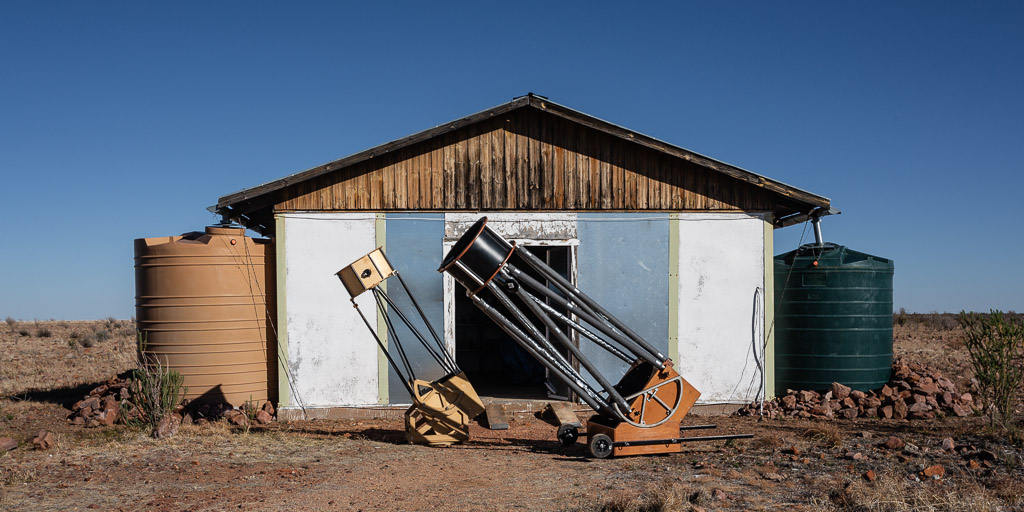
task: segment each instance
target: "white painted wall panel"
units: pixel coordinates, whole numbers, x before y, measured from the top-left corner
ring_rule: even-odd
[[[763,358],[764,296],[764,231],[762,217],[745,214],[707,214],[683,213],[679,215],[678,305],[679,373],[701,392],[700,403],[748,403],[756,398],[763,377],[757,360]]]
[[[285,255],[287,307],[288,358],[291,381],[291,405],[304,407],[377,404],[378,400],[377,347],[370,333],[349,300],[349,296],[335,273],[375,248],[375,224],[373,214],[321,213],[285,214]],[[365,293],[356,300],[375,329],[376,325],[376,310],[371,294]]]

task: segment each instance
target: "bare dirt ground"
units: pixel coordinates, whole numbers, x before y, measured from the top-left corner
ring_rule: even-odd
[[[19,440],[19,448],[0,454],[0,509],[31,510],[778,510],[1024,510],[1024,461],[1021,450],[988,431],[984,417],[942,418],[927,421],[759,419],[755,417],[688,417],[687,423],[719,423],[721,433],[755,433],[754,440],[684,445],[683,454],[590,460],[582,442],[567,449],[554,440],[554,427],[531,416],[517,416],[506,431],[492,431],[473,425],[470,442],[447,449],[405,444],[399,420],[300,421],[243,429],[219,423],[185,426],[173,437],[156,441],[145,431],[126,426],[84,428],[66,424],[70,405],[100,382],[133,367],[133,329],[129,322],[109,320],[97,322],[22,322],[0,326],[0,436]],[[908,322],[895,328],[896,353],[940,370],[966,390],[971,373],[957,332],[936,325]],[[57,444],[49,450],[34,450],[30,438],[41,428],[54,432]],[[905,455],[878,446],[893,434],[921,449]],[[989,450],[997,459],[971,470],[978,450]],[[914,478],[922,469],[942,465],[942,478]],[[945,437],[951,437],[964,452],[942,450]]]

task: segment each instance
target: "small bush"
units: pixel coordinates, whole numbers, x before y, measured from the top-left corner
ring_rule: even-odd
[[[907,318],[907,313],[905,308],[901,307],[898,312],[899,313],[894,314],[894,321],[897,325],[902,326],[906,324]]]
[[[79,337],[77,341],[83,347],[88,348],[94,346],[97,340],[94,332],[85,336]]]
[[[105,341],[111,338],[112,334],[109,330],[97,330],[92,333],[92,338],[93,336],[95,342],[100,342]]]
[[[13,317],[8,316],[5,320],[10,329],[14,330],[16,328],[17,322]]]
[[[183,378],[181,374],[165,366],[156,358],[152,357],[145,360],[140,360],[138,367],[132,373],[129,404],[141,422],[151,427],[154,432],[162,418],[173,411],[176,406],[180,404],[188,388],[183,386]]]
[[[27,329],[25,329],[23,328],[18,330],[18,334],[23,337],[32,335],[31,334],[31,332]]]
[[[988,315],[960,312],[960,321],[965,333],[964,342],[968,350],[975,375],[979,385],[979,392],[990,420],[990,425],[997,424],[1008,431],[1011,437],[1015,437],[1016,427],[1014,420],[1017,394],[1024,379],[1024,323],[1018,320],[1006,319],[1001,311],[994,310]]]
[[[42,327],[37,330],[36,336],[40,338],[47,338],[52,337],[53,333],[51,329],[47,327]]]

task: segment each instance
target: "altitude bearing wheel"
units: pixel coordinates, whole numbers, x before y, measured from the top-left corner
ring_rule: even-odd
[[[589,442],[589,450],[592,456],[601,459],[608,458],[612,452],[612,441],[609,436],[602,434],[596,434],[591,436]]]
[[[579,437],[579,432],[578,428],[570,425],[562,425],[558,428],[557,435],[557,439],[565,446],[571,446],[576,443],[576,442]]]

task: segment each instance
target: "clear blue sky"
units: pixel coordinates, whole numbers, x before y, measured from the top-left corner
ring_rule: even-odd
[[[131,316],[134,311],[133,238],[193,231],[217,220],[204,209],[222,195],[290,174],[496,105],[531,91],[587,113],[830,198],[844,213],[822,223],[827,239],[896,260],[895,306],[918,312],[1001,309],[1024,311],[1022,146],[1024,133],[1024,3],[855,2],[675,2],[637,7],[623,3],[410,3],[188,2],[6,2],[0,3],[0,226],[0,317],[82,319]],[[797,247],[801,226],[776,231],[776,253]]]

